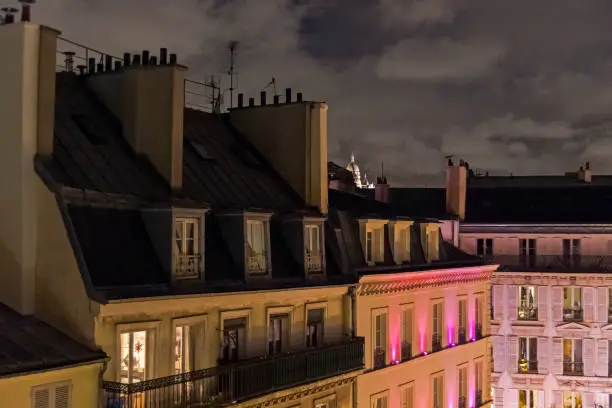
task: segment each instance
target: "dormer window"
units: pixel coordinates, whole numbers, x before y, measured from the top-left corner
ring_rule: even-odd
[[[398,220],[390,223],[390,240],[393,246],[392,250],[394,262],[397,264],[401,264],[405,262],[409,262],[411,259],[411,230],[413,222],[406,220]]]
[[[384,262],[385,246],[385,226],[388,222],[387,220],[371,219],[360,219],[360,232],[365,262],[370,265],[375,265],[373,264]]]
[[[320,224],[306,224],[304,228],[305,259],[305,268],[307,273],[319,273],[323,271],[322,263],[323,261],[322,252],[321,247],[322,249],[322,230]]]
[[[176,217],[174,227],[175,242],[174,253],[174,277],[181,279],[199,278],[202,267],[202,262],[200,235],[201,217]]]
[[[268,270],[268,252],[268,224],[267,220],[259,219],[247,219],[247,249],[246,264],[247,272],[252,275],[267,274]]]
[[[429,262],[439,260],[439,228],[437,224],[425,224],[425,223],[421,225],[421,234],[423,251],[426,261]]]

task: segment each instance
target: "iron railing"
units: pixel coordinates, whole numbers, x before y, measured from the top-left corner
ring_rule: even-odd
[[[458,403],[457,407],[460,408],[467,408],[467,398],[464,396],[459,396],[458,399]]]
[[[199,277],[201,269],[201,259],[202,259],[200,254],[180,254],[176,256],[175,263],[175,276],[178,278],[195,278]]]
[[[483,403],[483,394],[482,390],[476,390],[475,395],[475,406],[478,407],[482,405]]]
[[[247,256],[247,269],[249,273],[254,274],[261,274],[267,272],[267,257],[265,253],[258,254]]]
[[[351,372],[364,368],[364,338],[356,338],[346,343],[277,356],[268,356],[256,359],[189,372],[167,377],[154,379],[138,383],[128,384],[104,381],[103,408],[151,408],[164,407],[181,408],[231,404],[276,391]]]
[[[409,360],[412,356],[412,346],[411,342],[409,342],[405,341],[401,343],[401,360],[404,361]]]
[[[467,337],[466,328],[464,327],[459,327],[458,330],[458,344],[463,344],[467,342]]]
[[[442,339],[440,334],[436,333],[435,333],[433,334],[432,335],[432,352],[434,352],[438,351],[442,349]]]
[[[583,374],[583,362],[570,362],[564,361],[563,364],[563,375],[574,376],[582,376]]]
[[[386,355],[386,351],[384,347],[379,347],[374,350],[374,357],[373,368],[376,369],[383,368],[386,366],[387,362]]]
[[[72,72],[81,75],[92,75],[98,73],[102,73],[119,71],[125,68],[126,64],[131,65],[154,65],[168,63],[176,63],[176,55],[167,53],[167,51],[160,50],[159,60],[157,55],[152,55],[145,51],[141,54],[125,54],[121,57],[114,56],[107,53],[78,43],[63,37],[58,37],[56,56],[56,72]],[[209,76],[203,81],[197,81],[190,79],[185,79],[184,83],[185,91],[185,106],[209,112],[219,112],[223,107],[223,101],[219,76]]]
[[[518,308],[517,312],[518,320],[527,321],[537,321],[538,319],[538,311],[537,307],[529,306],[522,306]]]
[[[519,359],[518,364],[518,372],[521,373],[538,373],[538,364],[537,360],[531,360]]]
[[[493,255],[484,257],[488,262],[500,265],[499,270],[504,271],[527,272],[542,272],[546,271],[553,272],[566,272],[570,271],[577,272],[608,272],[612,271],[612,256],[608,255],[594,255],[574,256],[552,255],[534,255],[527,257],[519,255]]]
[[[583,309],[580,307],[575,307],[573,308],[564,308],[563,311],[563,321],[566,322],[579,322],[583,321]]]
[[[306,255],[305,259],[305,263],[306,271],[309,273],[315,273],[322,272],[322,258],[321,254],[310,254],[310,253]]]

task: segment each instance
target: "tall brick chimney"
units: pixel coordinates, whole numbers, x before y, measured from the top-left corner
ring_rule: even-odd
[[[446,173],[446,212],[453,215],[464,221],[465,217],[466,200],[467,190],[467,170],[465,164],[462,159],[458,165],[454,165],[450,159],[449,161]]]
[[[139,58],[134,58],[133,63],[122,69],[96,73],[88,78],[89,85],[119,119],[123,126],[124,135],[137,153],[144,154],[153,164],[174,190],[182,188],[183,137],[184,97],[185,88],[184,81],[187,68],[176,63],[176,56],[171,53],[169,62],[166,62],[166,49],[160,49],[159,66],[156,58],[151,58],[148,51],[144,51]]]

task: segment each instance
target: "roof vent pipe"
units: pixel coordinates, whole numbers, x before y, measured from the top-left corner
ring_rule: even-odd
[[[112,71],[113,66],[113,57],[109,55],[105,55],[105,71],[108,72]]]
[[[126,53],[123,54],[123,65],[126,67],[130,66],[131,58],[131,54],[126,52]]]
[[[286,88],[285,93],[285,103],[291,103],[292,101],[292,92],[291,88]]]
[[[19,0],[22,6],[21,13],[21,21],[23,22],[27,22],[31,21],[31,7],[35,2],[35,0]]]
[[[160,48],[159,61],[160,65],[166,65],[168,62],[168,49],[166,48]]]
[[[260,94],[260,104],[263,106],[267,105],[266,104],[266,91],[261,91]]]
[[[95,58],[89,58],[88,61],[88,73],[91,74],[95,73],[96,62]]]
[[[273,97],[273,101],[274,105],[279,105],[280,101],[280,99],[279,95],[274,95]]]
[[[120,71],[122,66],[122,62],[118,60],[115,60],[114,63],[114,71]]]
[[[177,54],[173,53],[169,55],[169,63],[172,64],[176,64],[177,62]]]
[[[298,92],[296,96],[297,98],[297,102],[302,102],[303,100],[303,96],[302,92]]]
[[[241,108],[243,107],[244,99],[244,95],[241,93],[239,93],[237,97],[237,103],[239,108]]]
[[[142,53],[142,65],[149,65],[149,61],[150,53],[148,50],[143,50]]]
[[[133,56],[133,60],[132,65],[133,65],[137,66],[141,64],[141,56],[138,54],[134,54]]]
[[[249,100],[249,107],[254,107],[255,105],[255,101],[253,97],[250,97]]]
[[[155,66],[156,64],[157,66],[157,57],[155,56],[151,56],[149,59],[149,65]]]

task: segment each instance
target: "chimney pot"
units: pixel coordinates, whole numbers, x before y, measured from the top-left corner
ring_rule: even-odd
[[[296,96],[297,98],[297,102],[302,102],[303,100],[303,94],[302,92],[298,92]]]
[[[89,58],[88,61],[88,70],[89,74],[91,74],[95,73],[96,62],[95,58]]]
[[[105,55],[105,71],[108,72],[112,71],[113,65],[113,60],[112,56],[108,55]]]
[[[21,21],[23,22],[27,22],[31,21],[31,5],[35,3],[35,0],[20,0],[18,1],[22,4],[21,17]]]
[[[99,74],[100,73],[104,72],[104,64],[100,62],[100,63],[97,64],[97,66],[96,70]]]
[[[151,56],[149,60],[149,65],[156,66],[157,64],[157,57],[155,56]]]
[[[160,50],[159,61],[160,65],[166,65],[168,61],[168,49],[166,48],[160,48]]]
[[[285,93],[285,103],[290,103],[292,102],[292,98],[291,94],[292,92],[291,88],[286,88]]]
[[[141,62],[141,56],[138,54],[134,54],[133,57],[133,61],[132,65],[139,66]]]
[[[237,103],[239,108],[243,107],[244,99],[244,95],[241,93],[239,93],[237,97]]]
[[[254,107],[255,105],[255,101],[253,97],[250,97],[249,100],[249,107]]]
[[[87,67],[84,65],[78,65],[77,68],[79,75],[84,76]]]
[[[150,53],[148,50],[143,50],[142,53],[142,65],[149,65]]]
[[[279,95],[274,95],[273,97],[273,101],[274,105],[279,105],[280,101],[280,99]]]
[[[590,163],[588,160],[585,165],[586,170],[590,170]]]
[[[114,71],[120,71],[122,67],[122,62],[118,60],[115,60],[114,63]]]
[[[260,104],[263,106],[267,105],[266,104],[266,91],[260,91]]]
[[[126,67],[130,66],[131,58],[131,54],[126,52],[123,55],[123,65]]]
[[[169,63],[172,64],[176,64],[177,62],[177,54],[173,53],[169,55]]]

